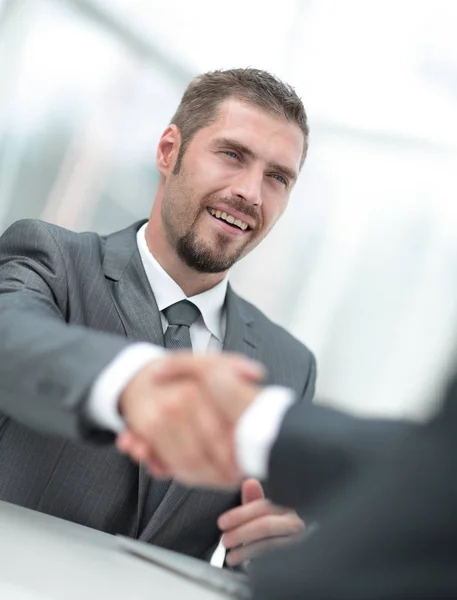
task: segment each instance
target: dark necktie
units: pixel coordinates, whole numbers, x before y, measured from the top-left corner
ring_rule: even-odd
[[[172,350],[185,349],[192,349],[192,345],[190,335],[190,327],[197,319],[201,314],[199,309],[193,304],[186,299],[172,305],[163,311],[168,323],[164,336],[165,347]],[[142,517],[142,529],[146,526],[153,514],[160,504],[170,484],[170,480],[155,480],[150,482]]]
[[[197,319],[201,314],[199,309],[193,304],[186,299],[172,305],[163,311],[168,322],[168,326],[164,336],[165,347],[171,349],[192,349],[190,334],[190,327]]]

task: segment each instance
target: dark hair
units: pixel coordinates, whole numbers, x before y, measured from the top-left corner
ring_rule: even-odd
[[[307,154],[309,131],[306,112],[302,102],[292,87],[266,71],[250,68],[240,68],[227,70],[218,70],[199,75],[190,82],[171,121],[178,127],[181,133],[182,141],[174,172],[179,171],[184,153],[193,136],[201,129],[209,125],[217,119],[219,107],[223,101],[229,98],[235,98],[295,123],[299,126],[304,136],[304,148],[300,165],[301,167]]]

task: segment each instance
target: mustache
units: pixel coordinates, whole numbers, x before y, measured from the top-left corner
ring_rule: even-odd
[[[223,203],[227,208],[231,208],[246,216],[252,218],[255,222],[257,226],[260,222],[260,211],[246,201],[239,197],[225,197],[221,196],[211,195],[206,198],[206,203],[209,205],[213,203]]]

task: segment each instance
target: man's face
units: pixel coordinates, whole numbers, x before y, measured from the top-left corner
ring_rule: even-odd
[[[299,171],[304,142],[303,134],[298,125],[231,98],[222,104],[215,122],[197,132],[187,147],[178,173],[167,172],[161,208],[162,224],[168,240],[186,264],[199,272],[216,273],[225,271],[254,248],[266,236],[285,209]]]

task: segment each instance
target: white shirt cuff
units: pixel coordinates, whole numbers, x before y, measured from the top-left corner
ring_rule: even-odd
[[[118,433],[124,430],[125,424],[118,410],[118,401],[122,392],[132,378],[149,362],[163,355],[165,351],[162,347],[144,343],[136,343],[125,349],[110,363],[104,368],[92,386],[85,408],[85,414],[93,423],[101,427],[106,428]]]
[[[244,413],[238,423],[235,434],[236,454],[239,467],[246,476],[264,479],[268,476],[268,466],[271,449],[278,435],[285,414],[295,400],[295,393],[288,388],[280,386],[268,386],[262,391]]]

